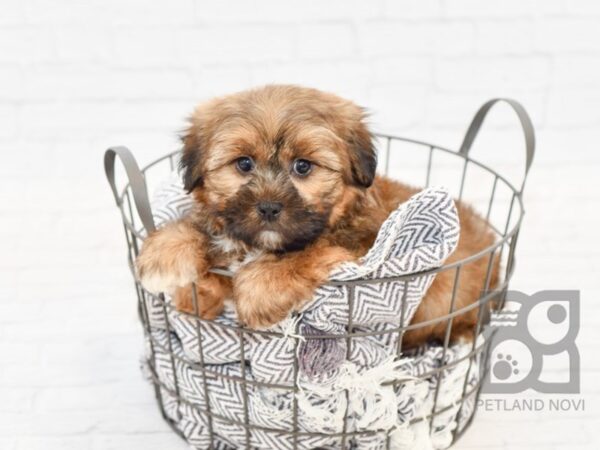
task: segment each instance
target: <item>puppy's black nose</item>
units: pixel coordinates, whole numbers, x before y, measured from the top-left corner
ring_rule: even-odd
[[[283,207],[282,203],[278,202],[262,201],[264,202],[259,202],[257,206],[257,210],[261,218],[267,221],[272,221],[276,219],[282,211]]]

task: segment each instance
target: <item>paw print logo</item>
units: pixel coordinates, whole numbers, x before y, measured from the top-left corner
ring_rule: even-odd
[[[492,370],[495,377],[500,380],[506,380],[513,376],[519,374],[518,364],[517,360],[512,358],[512,355],[508,354],[506,355],[499,353],[496,357],[496,362],[492,365]]]
[[[518,340],[512,339],[507,339],[500,341],[493,341],[490,356],[490,364],[488,377],[491,384],[499,389],[508,389],[520,384],[529,376],[533,368],[533,357],[528,347]]]
[[[551,393],[560,394],[580,392],[580,357],[575,341],[580,327],[579,304],[579,291],[542,291],[530,296],[516,291],[508,291],[506,295],[506,302],[512,308],[493,313],[491,322],[484,333],[490,344],[491,367],[487,372],[482,392],[498,394],[520,393],[529,388],[542,393]],[[565,381],[545,381],[542,375],[545,364],[551,364],[554,359],[568,362],[569,379]]]

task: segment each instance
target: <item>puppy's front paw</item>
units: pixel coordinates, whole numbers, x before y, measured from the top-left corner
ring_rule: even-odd
[[[283,320],[293,310],[311,298],[315,286],[307,280],[301,278],[296,274],[291,273],[276,262],[258,261],[245,266],[238,271],[233,280],[233,291],[239,321],[252,329],[262,329],[267,328]]]
[[[161,255],[154,251],[143,249],[136,262],[138,276],[143,287],[148,291],[154,293],[160,293],[162,292],[172,294],[179,287],[187,286],[191,283],[196,281],[197,277],[193,258],[175,258],[168,255]]]
[[[307,301],[311,299],[316,288],[326,281],[331,269],[343,262],[354,260],[355,256],[351,252],[344,248],[333,246],[316,246],[301,252],[293,253],[279,258],[274,255],[267,255],[244,266],[235,274],[233,281],[233,292],[239,320],[251,328],[265,328],[275,324],[286,318],[291,311],[298,310]]]
[[[145,241],[141,252],[136,261],[137,274],[143,287],[150,292],[157,293],[163,292],[171,294],[176,288],[186,286],[198,279],[198,273],[203,273],[206,269],[206,263],[202,255],[202,251],[183,224],[174,223],[150,235]]]
[[[205,276],[198,279],[196,283],[196,296],[193,295],[192,286],[183,287],[177,288],[174,294],[174,300],[177,310],[192,314],[197,314],[202,318],[208,320],[212,320],[221,314],[224,308],[225,299],[231,298],[231,284],[230,279],[209,273]]]

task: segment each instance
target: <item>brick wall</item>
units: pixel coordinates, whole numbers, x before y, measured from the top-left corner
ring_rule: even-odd
[[[456,146],[477,106],[490,97],[509,96],[521,100],[531,113],[538,132],[539,153],[528,195],[539,215],[558,206],[544,196],[547,187],[562,179],[566,195],[559,206],[567,208],[573,199],[597,201],[597,195],[582,193],[581,186],[594,182],[600,163],[600,152],[595,149],[600,141],[600,2],[591,0],[412,0],[192,1],[151,2],[139,0],[81,1],[3,0],[0,15],[0,233],[4,258],[0,258],[0,349],[3,355],[0,379],[0,448],[156,448],[167,448],[171,436],[148,403],[152,394],[141,387],[134,367],[138,346],[114,346],[119,342],[137,342],[138,333],[119,219],[101,170],[102,150],[113,144],[127,144],[143,162],[178,147],[176,135],[195,103],[201,99],[269,82],[299,83],[333,91],[371,108],[373,128]],[[522,163],[520,136],[509,110],[501,108],[490,120],[476,150],[491,161]],[[548,248],[553,255],[562,254],[567,240],[586,254],[597,255],[563,216],[557,218],[559,243]],[[537,254],[539,241],[521,244],[525,253]],[[104,356],[100,360],[88,356],[88,347]],[[539,231],[551,243],[550,231],[540,226]],[[114,414],[115,401],[121,412]]]

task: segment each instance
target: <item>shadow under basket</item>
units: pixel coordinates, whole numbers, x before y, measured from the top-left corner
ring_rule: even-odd
[[[157,185],[176,170],[180,152],[173,152],[140,169],[128,148],[112,147],[105,152],[106,175],[122,217],[127,244],[128,263],[135,282],[139,316],[143,327],[146,346],[142,366],[154,388],[160,411],[173,430],[196,449],[312,449],[354,449],[447,448],[459,439],[473,421],[481,388],[489,374],[489,350],[494,335],[489,324],[490,310],[501,309],[515,266],[515,250],[523,214],[523,188],[534,156],[535,140],[531,121],[523,106],[511,99],[492,99],[478,110],[458,151],[420,141],[382,134],[376,135],[379,155],[379,172],[426,188],[440,182],[454,187],[453,196],[473,204],[495,234],[496,242],[483,251],[462,260],[413,273],[364,279],[330,281],[323,288],[344,292],[347,312],[342,332],[325,332],[302,326],[297,314],[280,327],[266,331],[252,330],[238,325],[233,311],[226,312],[224,319],[209,321],[175,310],[167,296],[150,294],[141,286],[133,266],[145,236],[156,229],[157,216],[148,194],[148,186]],[[518,189],[506,177],[470,156],[470,149],[490,108],[500,101],[507,103],[517,114],[525,139],[526,155],[525,174]],[[485,288],[477,301],[467,307],[455,309],[456,288],[447,294],[452,296],[448,313],[431,321],[412,324],[404,319],[405,304],[413,285],[427,285],[441,271],[452,271],[456,285],[462,266],[482,259],[487,265]],[[367,330],[357,324],[356,315],[361,290],[394,285],[393,295],[402,304],[396,326]],[[306,382],[298,352],[308,342],[316,343],[314,348],[329,348],[336,342],[343,350],[335,384],[322,381]],[[438,323],[445,324],[445,339],[420,349],[403,350],[402,337],[406,331]],[[371,342],[385,342],[393,351],[379,366],[353,368],[354,351]],[[452,324],[457,317],[477,310],[477,322],[471,342],[451,345]],[[254,356],[265,342],[281,351],[281,366],[274,375],[261,373]],[[492,262],[500,260],[501,278],[493,292],[489,288]],[[115,179],[116,155],[124,165],[125,184],[118,188]],[[180,197],[178,203],[169,206],[173,211],[190,206],[192,199]],[[201,299],[194,298],[196,310]]]

